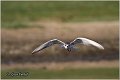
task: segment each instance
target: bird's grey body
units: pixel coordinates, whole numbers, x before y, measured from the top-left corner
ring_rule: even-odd
[[[65,43],[57,39],[53,39],[48,41],[45,43],[41,45],[32,52],[32,54],[42,50],[46,48],[55,44],[60,44],[61,46],[69,51],[70,51],[75,48],[74,47],[74,46],[79,43],[80,44],[88,45],[92,45],[100,49],[104,49],[103,46],[102,46],[96,42],[86,38],[77,38],[68,44]]]

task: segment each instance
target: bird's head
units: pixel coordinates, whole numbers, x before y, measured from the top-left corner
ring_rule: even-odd
[[[68,44],[65,44],[64,47],[66,50],[68,48]]]

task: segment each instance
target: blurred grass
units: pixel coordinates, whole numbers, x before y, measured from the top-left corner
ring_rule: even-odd
[[[9,28],[9,29],[13,28],[16,29],[23,28],[27,28],[28,26],[26,23],[16,22],[9,23],[11,22],[7,23],[3,24],[5,23],[0,24],[5,27],[3,28]]]
[[[80,21],[97,21],[97,20],[101,21],[105,20],[109,21],[114,20],[118,20],[119,12],[119,2],[117,1],[38,1],[30,1],[32,2],[24,1],[2,1],[1,4],[1,13],[2,23],[2,27],[5,27],[8,23],[12,23],[11,24],[16,22],[20,24],[28,22],[40,20],[47,19],[59,20],[64,22],[69,21],[75,21],[73,22]],[[6,27],[10,27],[12,26],[8,26]],[[18,27],[18,25],[15,26]]]
[[[4,28],[11,29],[15,29],[24,28],[28,28],[29,26],[29,28],[33,26],[39,28],[43,29],[44,27],[45,26],[38,25],[34,24],[36,25],[30,25],[30,24],[26,22],[27,23],[23,22],[18,22],[17,21],[13,22],[1,23],[1,24]]]
[[[27,78],[30,79],[28,78],[33,79],[44,79],[42,78],[47,79],[59,79],[57,78],[64,79],[71,79],[69,78],[74,79],[99,79],[97,78],[102,79],[118,79],[119,77],[119,68],[89,68],[87,69],[69,69],[59,70],[55,70],[39,69],[16,69],[2,70],[2,73],[1,78],[4,79],[8,79],[6,78],[13,79],[22,79],[26,78],[27,80]],[[10,73],[15,72],[29,72],[29,75],[27,76],[16,76],[10,77],[12,76],[6,76],[7,71],[8,72]]]

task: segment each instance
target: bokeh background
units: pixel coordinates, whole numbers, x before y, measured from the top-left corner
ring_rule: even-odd
[[[119,33],[119,2],[117,1],[60,1],[2,1],[1,4],[1,64],[2,68],[1,69],[2,73],[1,78],[5,79],[6,78],[22,79],[26,78],[35,79],[40,79],[44,78],[49,79],[57,78],[64,79],[71,79],[69,78],[76,79],[118,79],[119,75]],[[79,50],[70,52],[60,48],[58,45],[55,45],[45,49],[37,54],[33,55],[31,53],[34,49],[43,43],[51,39],[57,38],[65,42],[70,42],[78,37],[83,37],[91,39],[99,43],[104,46],[105,50],[100,50],[94,47],[90,46],[77,45],[79,48]],[[12,74],[12,72],[16,73],[23,72],[29,72],[28,76],[9,76],[6,74]]]

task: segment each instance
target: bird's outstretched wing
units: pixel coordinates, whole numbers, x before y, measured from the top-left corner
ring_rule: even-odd
[[[65,43],[57,39],[54,39],[50,40],[41,45],[35,49],[32,53],[33,54],[46,48],[55,44],[59,44],[64,45]]]
[[[78,44],[78,43],[86,45],[92,45],[100,49],[104,49],[104,47],[98,43],[92,40],[85,38],[77,38],[69,44],[73,45]]]

